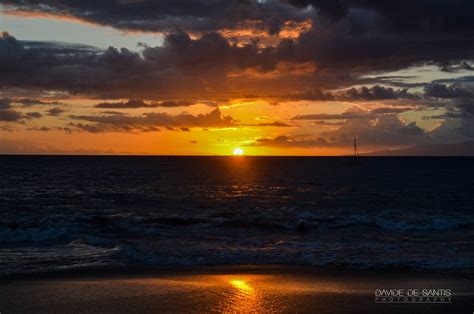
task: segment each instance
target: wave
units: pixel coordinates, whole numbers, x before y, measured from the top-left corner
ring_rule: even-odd
[[[126,236],[147,236],[174,233],[178,235],[201,230],[204,234],[210,230],[217,232],[229,229],[240,229],[258,232],[312,232],[321,232],[327,230],[354,230],[365,229],[365,232],[374,232],[378,229],[383,231],[402,232],[417,232],[446,231],[472,227],[474,223],[474,215],[467,213],[420,210],[402,210],[398,209],[370,210],[363,211],[350,209],[324,210],[314,210],[300,209],[296,207],[284,207],[276,210],[267,208],[252,208],[229,212],[209,211],[193,212],[179,215],[150,213],[135,215],[120,215],[114,214],[106,215],[86,214],[64,215],[50,215],[39,219],[36,215],[23,216],[21,220],[15,221],[4,221],[0,226],[0,243],[17,242],[38,242],[65,239],[77,239],[90,234],[112,238],[120,238]]]
[[[474,240],[474,216],[467,212],[430,210],[370,209],[363,211],[349,208],[341,209],[313,210],[296,206],[287,206],[278,208],[252,207],[233,209],[204,208],[179,214],[153,211],[105,212],[101,213],[85,211],[71,215],[63,213],[39,217],[37,213],[23,213],[17,221],[6,218],[0,227],[0,273],[32,272],[94,267],[109,267],[113,265],[146,265],[151,266],[176,265],[282,264],[293,264],[358,268],[373,268],[396,267],[419,269],[472,269],[474,258],[471,251]]]
[[[93,245],[82,240],[75,240],[61,245],[59,244],[47,246],[27,246],[12,248],[4,248],[0,249],[0,274],[36,273],[41,272],[64,270],[84,268],[108,267],[122,264],[115,258],[121,249],[116,245]]]

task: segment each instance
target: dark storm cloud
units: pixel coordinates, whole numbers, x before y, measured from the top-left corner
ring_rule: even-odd
[[[474,83],[474,76],[470,75],[465,75],[467,76],[463,76],[455,78],[443,79],[439,79],[432,81],[432,84],[459,84],[470,83]]]
[[[38,119],[42,117],[42,114],[38,112],[28,112],[23,115],[26,119]]]
[[[241,1],[229,0],[167,0],[157,1],[153,0],[131,1],[102,0],[98,1],[53,0],[3,0],[8,9],[33,13],[45,13],[76,18],[88,22],[115,27],[124,30],[160,32],[167,32],[176,30],[195,31],[202,31],[206,32],[226,28],[232,28],[244,20],[255,20],[264,21],[263,26],[270,32],[277,32],[285,19],[301,19],[305,16],[304,12],[283,2],[275,1],[267,1],[267,3],[260,3],[255,0],[245,0]]]
[[[471,122],[474,117],[474,98],[469,100],[462,100],[456,101],[446,106],[446,110],[443,114],[423,117],[426,119],[467,119]]]
[[[465,101],[458,103],[457,102],[456,108],[457,106],[458,110],[471,117],[474,117],[474,100],[469,100],[471,101]]]
[[[311,5],[318,8],[323,15],[333,19],[337,19],[341,18],[347,14],[347,8],[341,1],[335,0],[287,0],[288,3],[294,6],[305,8]]]
[[[474,84],[466,85],[455,84],[449,85],[437,83],[433,83],[425,86],[424,90],[426,96],[431,97],[448,99],[463,98],[474,98]]]
[[[38,112],[32,112],[22,113],[12,109],[1,109],[0,107],[0,121],[9,122],[20,122],[25,120],[34,119],[38,119],[42,117],[42,114]]]
[[[379,75],[373,77],[361,79],[363,84],[381,84],[398,88],[404,89],[417,88],[426,86],[426,82],[413,82],[407,81],[419,78],[414,75],[405,75],[401,76],[391,75]]]
[[[331,100],[335,97],[323,90],[348,88],[355,84],[369,84],[364,75],[402,69],[423,64],[437,64],[441,67],[469,69],[474,53],[474,21],[471,17],[474,2],[465,0],[401,0],[397,1],[351,0],[330,1],[326,0],[236,1],[221,0],[211,1],[198,0],[164,1],[114,1],[32,0],[12,1],[2,1],[7,9],[54,14],[66,17],[74,17],[91,22],[123,29],[166,32],[164,45],[159,47],[143,46],[141,53],[112,47],[102,51],[91,47],[56,43],[20,41],[5,33],[0,38],[0,69],[5,75],[0,76],[0,87],[18,87],[22,88],[66,91],[72,94],[84,94],[104,99],[109,98],[159,99],[166,92],[173,98],[178,95],[188,99],[188,95],[223,97],[233,97],[232,93],[253,94],[257,97],[268,95],[275,90],[280,90],[286,99]],[[312,19],[313,27],[296,39],[283,39],[273,46],[263,47],[257,44],[234,45],[226,38],[216,32],[225,28],[237,28],[246,20],[259,20],[268,31],[275,33],[286,20],[302,21]],[[409,91],[376,86],[371,88],[349,90],[348,100],[377,100],[411,98]],[[281,63],[292,64],[312,64],[316,70],[294,77],[289,69],[287,74],[278,67]],[[261,80],[258,75],[279,72],[279,77]],[[250,80],[243,73],[250,69],[258,74]],[[191,38],[186,32],[200,33],[197,39]],[[174,103],[161,103],[172,108]],[[125,109],[128,104],[118,105]]]
[[[474,126],[469,128],[469,125],[474,123],[474,85],[471,77],[463,77],[452,80],[443,80],[451,84],[447,84],[436,82],[426,85],[424,89],[425,96],[435,98],[440,105],[438,106],[446,108],[446,110],[443,114],[425,117],[428,119],[436,119],[459,120],[458,125],[456,128],[460,134],[474,134]]]
[[[273,97],[289,100],[297,101],[302,100],[327,101],[335,100],[336,99],[335,95],[329,92],[322,91],[321,89],[313,88],[308,88],[300,92],[290,94],[280,95],[274,95]]]
[[[35,106],[50,105],[63,105],[63,103],[56,101],[43,101],[39,99],[29,98],[22,98],[18,99],[12,99],[10,100],[12,104],[19,105],[25,107]]]
[[[458,72],[466,70],[472,71],[474,70],[474,66],[470,64],[471,63],[465,61],[458,64],[453,64],[455,65],[448,64],[442,65],[442,66],[441,70],[445,72]]]
[[[0,100],[0,109],[9,109],[11,106],[11,101],[9,99],[5,98],[1,99]]]
[[[356,120],[360,119],[365,120],[369,120],[377,118],[384,115],[391,115],[408,111],[413,110],[413,107],[382,107],[376,108],[372,110],[365,110],[356,106],[354,106],[339,114],[316,114],[298,115],[292,118],[292,120]]]
[[[122,109],[127,108],[125,109],[144,108],[153,108],[158,107],[158,104],[148,104],[141,100],[130,100],[126,102],[119,102],[111,103],[105,102],[97,104],[93,107],[99,108],[118,109]]]
[[[410,33],[414,31],[449,32],[464,30],[472,30],[474,23],[471,13],[474,9],[474,3],[469,0],[399,0],[395,1],[365,0],[283,0],[267,1],[245,0],[241,1],[225,0],[170,0],[156,1],[152,0],[130,1],[103,0],[99,1],[51,0],[5,0],[1,2],[9,9],[29,12],[46,13],[77,18],[85,21],[127,30],[148,31],[167,31],[179,29],[187,31],[213,31],[224,28],[232,28],[244,20],[262,20],[267,30],[275,32],[280,28],[284,20],[322,17],[337,21],[349,18],[357,12],[361,11],[368,15],[377,17],[379,21],[378,27],[385,31]],[[359,22],[352,25],[355,30],[364,29],[364,24]],[[315,10],[308,9],[311,5]]]
[[[18,99],[0,98],[0,121],[16,122],[17,121],[32,119],[38,119],[42,117],[42,114],[38,112],[28,112],[23,114],[13,109],[18,106],[24,107],[28,107],[38,105],[42,105],[61,104],[57,102],[44,102],[40,100],[26,98]],[[63,112],[63,110],[59,108],[55,108],[48,110],[50,116],[58,111]]]
[[[463,62],[474,55],[474,41],[469,38],[470,29],[466,29],[461,33],[434,32],[424,35],[415,30],[410,34],[388,34],[375,24],[369,32],[352,33],[352,25],[357,21],[366,17],[348,13],[344,20],[331,27],[322,24],[294,40],[285,39],[276,46],[262,48],[255,44],[236,46],[217,33],[206,33],[201,38],[191,39],[187,33],[179,32],[166,35],[164,46],[156,47],[146,47],[139,53],[123,49],[110,48],[104,51],[86,46],[19,41],[5,32],[0,38],[0,68],[6,75],[0,76],[0,86],[5,87],[39,88],[89,94],[112,98],[120,98],[133,96],[157,98],[159,93],[191,94],[202,93],[210,87],[217,92],[226,93],[235,82],[245,90],[252,88],[257,92],[266,88],[255,88],[256,84],[227,75],[250,69],[263,73],[275,71],[282,62],[297,64],[314,64],[319,70],[305,75],[306,79],[292,82],[291,75],[280,74],[286,79],[285,83],[274,80],[261,81],[269,91],[277,84],[288,90],[301,89],[303,94],[316,86],[336,88],[346,87],[358,82],[362,75],[382,71],[395,70],[422,63],[448,63]],[[362,98],[377,98],[409,97],[409,93],[385,89],[379,86],[377,90],[355,91],[352,96]],[[329,95],[315,93],[304,96],[310,98],[332,97]]]
[[[217,128],[222,127],[232,127],[238,125],[236,120],[229,116],[223,116],[218,108],[206,114],[193,115],[186,113],[182,113],[178,115],[172,115],[165,113],[145,113],[139,116],[115,115],[102,115],[98,116],[92,115],[84,115],[80,116],[72,115],[69,119],[84,121],[88,123],[73,123],[70,125],[85,131],[94,133],[105,132],[128,132],[139,131],[143,132],[154,131],[159,131],[161,127],[167,128],[171,130],[175,128],[180,128],[184,131],[192,127],[213,127]]]
[[[42,126],[43,127],[35,127],[27,128],[27,130],[32,131],[48,132],[54,130],[58,128],[54,128]]]
[[[331,120],[352,119],[369,119],[374,118],[377,116],[367,111],[356,111],[352,112],[348,111],[340,114],[316,114],[302,115],[298,115],[293,118],[293,120]]]
[[[47,109],[48,115],[53,116],[58,116],[65,112],[66,111],[58,107],[54,108],[52,108],[48,110]]]
[[[242,47],[231,46],[224,38],[217,34],[208,34],[194,41],[185,33],[168,35],[164,47],[146,47],[141,54],[124,49],[110,48],[104,51],[99,51],[93,48],[81,46],[71,46],[54,43],[32,43],[19,41],[6,32],[0,38],[0,68],[4,74],[0,78],[0,84],[4,87],[17,87],[37,89],[65,90],[71,93],[79,93],[107,95],[116,97],[135,94],[156,96],[165,92],[203,92],[212,81],[217,89],[225,79],[227,72],[256,66],[263,71],[274,69],[277,61],[273,48],[261,51],[254,45]],[[161,106],[189,105],[185,102],[169,102],[161,102]],[[131,103],[127,105],[135,105],[139,103]]]
[[[353,100],[387,100],[391,99],[418,98],[416,95],[409,93],[407,89],[396,90],[390,87],[385,87],[377,85],[372,87],[368,87],[364,86],[358,89],[354,88],[350,89],[344,93],[344,97]]]
[[[0,101],[0,121],[7,122],[19,122],[23,120],[34,119],[40,118],[42,117],[41,113],[37,112],[29,112],[24,114],[13,109],[12,107],[13,101],[7,98],[1,98]]]
[[[120,109],[150,108],[165,107],[171,108],[169,107],[186,107],[191,106],[195,104],[194,102],[181,100],[179,101],[173,101],[171,100],[167,101],[155,102],[147,103],[141,100],[130,100],[126,102],[119,102],[111,103],[107,102],[99,103],[93,107],[99,108]]]
[[[379,107],[381,108],[377,108],[370,111],[373,114],[393,114],[400,113],[413,110],[415,109],[412,107]]]
[[[9,109],[0,109],[0,121],[13,122],[19,121],[19,120],[23,119],[23,115],[13,110]]]
[[[38,99],[26,98],[24,98],[22,99],[15,100],[15,103],[20,104],[24,106],[29,106],[42,105],[49,104]]]
[[[260,123],[255,126],[266,127],[294,127],[294,125],[292,125],[279,121],[273,121],[275,122],[264,123]]]
[[[312,140],[300,140],[284,135],[273,138],[267,138],[259,139],[253,144],[250,146],[265,146],[270,147],[287,148],[298,147],[302,148],[309,147],[325,147],[329,145],[324,139],[320,138]]]
[[[420,0],[408,1],[348,0],[346,1],[294,1],[300,3],[311,4],[322,9],[323,5],[327,3],[339,13],[345,12],[344,16],[337,14],[337,23],[325,24],[324,20],[316,19],[313,29],[309,32],[302,34],[298,42],[301,49],[300,55],[313,60],[323,67],[327,65],[334,70],[340,67],[356,72],[363,71],[379,71],[394,70],[417,64],[421,62],[432,62],[441,66],[461,64],[466,64],[465,59],[473,59],[473,47],[474,23],[470,13],[474,7],[474,3],[468,0],[460,1],[438,0],[432,1]]]
[[[107,79],[112,81],[101,84],[114,84],[112,76],[127,66],[131,66],[134,61],[138,62],[140,58],[127,50],[120,51],[113,49],[103,52],[94,48],[74,45],[68,45],[56,43],[29,42],[19,41],[7,33],[1,33],[0,38],[0,69],[4,75],[0,76],[0,83],[2,87],[16,87],[38,89],[67,90],[72,93],[84,89],[91,91],[100,87],[100,80]],[[25,104],[40,104],[36,101],[29,101]]]
[[[190,101],[182,100],[176,101],[171,100],[167,101],[163,101],[158,103],[159,105],[159,107],[165,107],[169,108],[176,107],[186,107],[194,105],[195,103]]]
[[[469,0],[407,0],[389,1],[367,0],[356,0],[352,1],[344,1],[347,3],[352,3],[356,6],[377,12],[388,21],[386,27],[397,31],[412,32],[415,28],[428,32],[442,32],[447,33],[464,30],[468,33],[472,31],[474,24],[471,13],[474,9],[474,3]]]
[[[409,33],[414,31],[437,32],[445,32],[460,31],[464,29],[472,30],[474,24],[471,13],[474,9],[474,3],[469,0],[397,0],[398,1],[386,0],[382,1],[378,0],[287,0],[288,3],[302,7],[313,6],[318,9],[324,15],[332,18],[336,20],[349,16],[358,10],[373,14],[379,18],[380,22],[378,27],[387,32]],[[354,28],[361,30],[363,25],[353,25]]]
[[[460,62],[465,59],[472,58],[474,53],[474,43],[459,36],[448,37],[441,34],[435,34],[425,37],[421,34],[415,33],[404,36],[393,36],[383,33],[354,35],[346,31],[340,31],[328,36],[328,35],[318,31],[312,31],[301,35],[298,42],[294,43],[293,53],[288,55],[289,60],[311,61],[320,66],[321,70],[336,71],[341,71],[340,75],[346,70],[353,74],[358,75],[374,72],[397,70],[419,64],[427,63]]]
[[[298,93],[286,95],[278,95],[278,97],[290,100],[310,100],[321,101],[342,100],[346,101],[357,100],[371,101],[384,100],[409,99],[418,99],[420,96],[408,92],[408,88],[402,89],[396,89],[379,85],[377,85],[370,87],[364,86],[357,88],[351,88],[342,92],[325,92],[319,89],[308,89]]]

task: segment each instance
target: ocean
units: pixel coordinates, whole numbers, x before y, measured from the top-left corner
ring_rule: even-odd
[[[125,267],[273,264],[363,269],[401,268],[406,269],[474,273],[474,158],[385,158],[363,157],[354,162],[353,158],[309,157],[133,157],[92,156],[0,156],[0,275]]]

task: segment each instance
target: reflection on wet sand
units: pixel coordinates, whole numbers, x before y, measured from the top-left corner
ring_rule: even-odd
[[[456,291],[454,303],[450,304],[420,305],[420,312],[465,312],[472,307],[472,281],[467,280],[436,279],[417,277],[414,273],[403,274],[375,272],[365,273],[340,273],[326,274],[309,271],[281,268],[280,273],[230,272],[205,274],[201,272],[180,273],[130,277],[81,277],[45,280],[22,280],[0,284],[0,309],[6,313],[110,313],[156,313],[315,313],[365,313],[372,314],[384,312],[399,313],[405,310],[404,306],[375,304],[373,297],[374,289],[383,285],[391,287],[403,287],[409,282],[411,288],[425,288],[448,287]]]
[[[159,290],[173,300],[180,290],[183,294],[182,298],[190,298],[194,302],[198,303],[201,309],[195,312],[207,312],[230,313],[280,313],[290,309],[291,305],[287,304],[289,299],[304,297],[313,294],[321,294],[362,293],[361,289],[354,290],[342,283],[320,280],[305,280],[301,278],[293,278],[289,276],[274,274],[249,274],[203,275],[196,274],[192,275],[171,277],[167,279],[152,279],[154,287],[159,286]],[[151,280],[142,280],[140,284],[149,285]],[[318,302],[314,298],[313,302]]]
[[[218,309],[225,313],[261,313],[268,309],[263,306],[263,302],[261,293],[253,288],[245,279],[233,279],[229,281],[231,289],[225,296],[219,304]]]
[[[211,295],[215,295],[212,291],[219,291],[220,299],[216,300],[209,299],[210,310],[223,313],[280,313],[288,309],[287,298],[291,295],[296,296],[311,293],[341,293],[348,292],[350,288],[342,284],[331,282],[317,282],[313,280],[309,281],[301,280],[292,280],[286,276],[267,274],[238,274],[234,275],[216,275],[196,276],[187,279],[197,284]]]
[[[230,284],[240,291],[241,291],[246,294],[252,294],[253,292],[253,288],[247,284],[245,280],[237,279],[230,281]]]

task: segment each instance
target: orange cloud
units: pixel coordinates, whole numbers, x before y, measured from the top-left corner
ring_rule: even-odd
[[[260,47],[276,46],[282,39],[297,39],[301,33],[309,31],[312,26],[312,20],[306,20],[301,22],[293,21],[285,21],[280,31],[275,34],[270,34],[266,28],[263,21],[255,20],[244,20],[235,28],[227,28],[217,31],[225,38],[238,46],[243,46],[252,43],[257,42]]]
[[[302,33],[309,31],[312,27],[313,24],[311,20],[307,20],[302,22],[290,21],[285,21],[284,25],[278,35],[280,38],[287,39],[297,39],[300,35]]]

